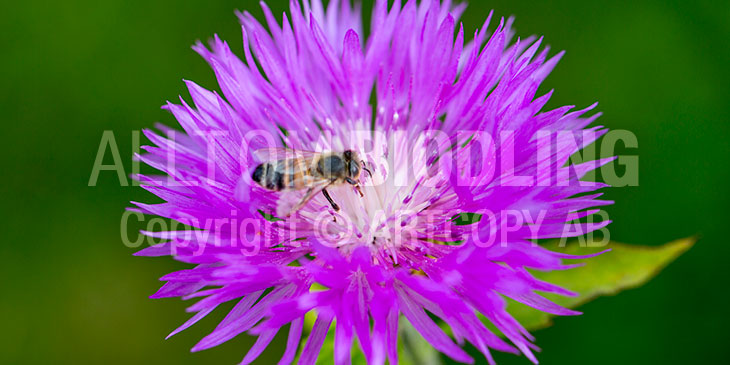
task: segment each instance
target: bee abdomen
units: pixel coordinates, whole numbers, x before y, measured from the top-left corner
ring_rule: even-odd
[[[252,175],[252,180],[262,185],[262,180],[266,173],[267,167],[268,164],[259,164],[255,169]]]
[[[277,191],[283,190],[285,187],[285,179],[284,175],[279,172],[269,163],[265,163],[257,166],[252,174],[252,180],[259,184],[261,186],[267,189]]]

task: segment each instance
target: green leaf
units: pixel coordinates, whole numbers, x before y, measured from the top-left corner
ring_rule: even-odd
[[[576,255],[585,255],[599,252],[608,248],[612,250],[594,258],[575,260],[566,260],[572,263],[584,262],[585,266],[567,270],[543,272],[531,271],[537,278],[579,293],[578,297],[567,297],[546,293],[545,297],[567,308],[575,308],[600,296],[614,295],[623,290],[639,287],[655,276],[666,266],[694,245],[696,237],[677,240],[657,247],[633,245],[611,242],[606,245],[583,241],[560,245],[560,241],[550,242],[542,246],[553,251]],[[441,363],[439,353],[422,338],[405,319],[401,318],[399,326],[399,363],[407,365]],[[508,302],[507,310],[527,329],[531,331],[551,326],[553,316],[507,298]],[[333,364],[334,333],[333,326],[328,335],[317,362],[319,364]],[[357,344],[353,344],[352,355],[353,364],[365,364],[365,360]],[[493,325],[484,319],[486,325],[495,333],[499,333]],[[442,322],[442,328],[449,333],[449,328]],[[313,318],[309,318],[309,329],[313,323]]]
[[[678,240],[659,246],[640,246],[611,242],[604,246],[597,247],[589,242],[581,244],[574,242],[561,246],[557,240],[543,246],[553,251],[577,255],[584,255],[599,252],[608,248],[612,250],[599,256],[582,260],[567,260],[573,263],[585,262],[585,266],[568,270],[544,272],[531,271],[537,278],[579,293],[578,297],[567,297],[551,294],[544,294],[545,297],[567,308],[575,308],[600,296],[616,294],[623,290],[639,287],[654,277],[666,266],[694,245],[696,238],[692,237]],[[519,322],[529,330],[534,330],[547,327],[552,324],[551,315],[514,301],[510,300],[507,309]]]

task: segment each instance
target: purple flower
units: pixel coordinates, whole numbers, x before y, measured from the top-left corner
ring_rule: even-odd
[[[402,315],[433,347],[459,362],[474,361],[460,346],[468,340],[492,363],[490,349],[523,354],[535,363],[533,338],[506,310],[505,297],[558,316],[579,314],[550,302],[536,292],[575,294],[534,278],[527,269],[558,270],[574,267],[561,261],[577,257],[551,252],[533,243],[537,239],[577,236],[608,225],[581,222],[599,206],[611,203],[589,193],[606,185],[578,180],[611,158],[571,165],[568,158],[606,133],[599,127],[586,128],[597,116],[581,117],[595,106],[569,113],[571,106],[541,112],[552,92],[536,97],[537,89],[563,54],[550,57],[537,38],[512,41],[511,18],[488,31],[491,15],[466,45],[463,26],[455,27],[466,6],[437,1],[399,2],[375,1],[369,38],[363,37],[360,11],[343,2],[331,0],[325,12],[320,1],[293,2],[281,25],[264,4],[267,29],[247,13],[238,14],[243,28],[244,60],[233,54],[227,43],[215,37],[209,49],[199,43],[193,47],[215,70],[222,96],[186,80],[194,104],[167,105],[185,132],[159,126],[166,136],[144,131],[153,144],[138,158],[169,176],[138,176],[145,188],[165,201],[159,204],[134,203],[141,212],[173,219],[195,229],[143,233],[168,241],[139,251],[140,256],[171,256],[196,266],[164,276],[165,285],[151,297],[202,298],[188,309],[196,315],[170,335],[188,328],[226,301],[239,301],[215,330],[194,346],[193,351],[211,348],[245,332],[259,337],[242,362],[251,363],[286,324],[289,338],[281,363],[290,363],[301,350],[300,363],[314,363],[330,327],[334,323],[336,363],[348,363],[355,338],[369,363],[397,362],[398,320]],[[280,208],[303,196],[303,191],[276,192],[252,182],[251,173],[261,161],[257,151],[273,146],[294,151],[354,151],[363,158],[362,197],[349,185],[331,187],[330,194],[341,209],[336,211],[320,193],[286,218]],[[305,338],[304,315],[312,310],[317,320]],[[466,212],[479,219],[477,223],[461,224]],[[482,321],[491,322],[501,333],[501,337],[487,329]]]

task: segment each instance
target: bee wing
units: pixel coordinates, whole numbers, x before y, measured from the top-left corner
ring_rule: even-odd
[[[313,182],[302,196],[298,191],[291,191],[281,195],[277,203],[277,217],[288,217],[295,212],[300,209],[324,189],[331,185],[331,181],[325,180],[318,180]]]
[[[312,160],[304,159],[281,159],[270,162],[274,167],[275,171],[291,177],[295,177],[303,183],[303,186],[310,186],[314,182],[310,180],[313,178],[307,175],[306,171],[311,165]]]
[[[303,150],[294,150],[282,147],[280,148],[264,148],[253,151],[253,156],[260,162],[277,161],[295,159],[312,159],[320,154],[316,152]]]

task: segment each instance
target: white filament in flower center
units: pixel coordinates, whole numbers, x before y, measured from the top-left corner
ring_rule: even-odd
[[[417,250],[424,244],[418,241],[431,237],[433,225],[422,216],[443,214],[442,220],[447,220],[453,215],[450,207],[455,205],[455,196],[449,185],[448,171],[439,171],[428,165],[430,156],[427,137],[423,135],[411,139],[406,130],[388,131],[371,131],[363,121],[358,121],[362,131],[345,131],[328,139],[323,136],[316,144],[318,149],[336,151],[353,150],[364,160],[372,175],[365,171],[360,174],[362,198],[351,185],[332,186],[328,190],[333,199],[340,207],[340,212],[334,212],[321,194],[315,198],[300,211],[300,215],[311,221],[319,233],[325,233],[321,238],[333,246],[348,252],[363,245],[397,259],[397,251],[401,249]],[[437,211],[431,205],[440,205]]]

